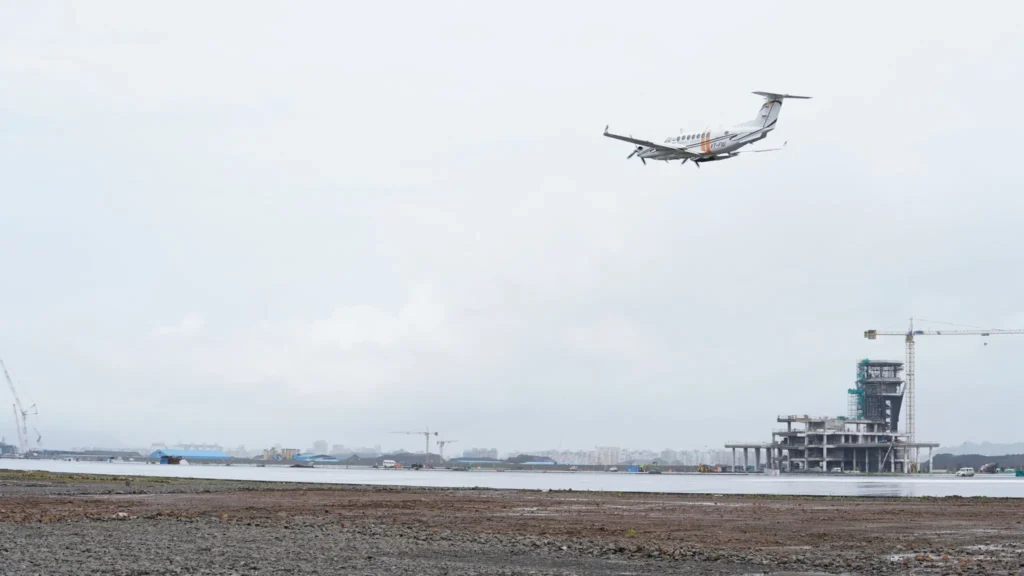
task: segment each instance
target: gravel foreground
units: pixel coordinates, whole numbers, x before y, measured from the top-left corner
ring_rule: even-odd
[[[0,471],[0,574],[384,574],[575,575],[650,574],[1024,574],[1024,500],[971,498],[908,499],[636,494],[312,485],[155,478],[125,478]]]

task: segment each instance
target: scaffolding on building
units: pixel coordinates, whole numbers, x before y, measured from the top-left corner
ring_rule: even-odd
[[[854,419],[862,419],[885,422],[887,432],[898,432],[900,414],[903,402],[905,383],[902,377],[904,363],[897,361],[862,359],[857,365],[857,376],[855,387],[848,389],[848,417]]]

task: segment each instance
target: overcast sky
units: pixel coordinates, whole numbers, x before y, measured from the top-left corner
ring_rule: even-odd
[[[778,413],[845,414],[856,363],[862,357],[904,358],[902,338],[863,339],[864,329],[903,329],[911,316],[986,327],[1024,328],[1020,152],[1024,7],[1016,3],[825,3],[541,2],[499,3],[23,2],[0,2],[0,350],[25,402],[39,405],[38,426],[47,447],[192,442],[309,447],[314,440],[417,450],[423,439],[389,433],[431,427],[466,448],[717,447],[730,440],[767,441]],[[1023,335],[987,338],[922,337],[918,345],[918,438],[943,442],[1020,440]],[[754,90],[812,95],[813,100],[785,102],[777,130],[758,147],[790,142],[786,150],[703,166],[627,161],[630,145],[601,137],[603,127],[651,139],[753,119],[761,103]],[[12,410],[0,408],[0,434],[14,439]]]

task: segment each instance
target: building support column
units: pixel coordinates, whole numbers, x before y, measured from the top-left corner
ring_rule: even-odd
[[[929,447],[929,474],[933,473],[933,462],[932,447]]]
[[[880,448],[876,449],[877,453],[878,465],[878,473],[882,473],[884,471],[883,464],[883,456],[882,451]]]
[[[856,452],[856,448],[851,449],[853,452],[852,457],[853,471],[858,471],[857,465]]]
[[[748,447],[743,449],[744,453],[744,472],[746,472],[748,468],[749,464],[749,451]]]
[[[758,446],[758,448],[754,448],[755,460],[755,472],[759,471],[760,469],[760,460],[761,450]]]
[[[736,470],[736,449],[734,446],[732,449],[732,470],[735,474]]]
[[[809,468],[809,462],[808,458],[810,433],[809,432],[804,436],[803,469],[806,472]]]

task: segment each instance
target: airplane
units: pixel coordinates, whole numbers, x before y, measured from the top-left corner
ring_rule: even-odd
[[[765,99],[756,117],[752,120],[724,130],[692,132],[666,138],[661,144],[610,133],[606,125],[603,136],[635,144],[636,147],[627,159],[638,156],[645,166],[648,159],[667,161],[681,160],[684,165],[688,160],[699,168],[701,163],[723,160],[736,157],[741,154],[767,152],[782,150],[786,143],[782,147],[756,150],[739,150],[743,147],[763,139],[776,127],[780,110],[785,99],[808,99],[812,97],[756,91],[752,93],[761,96]]]

